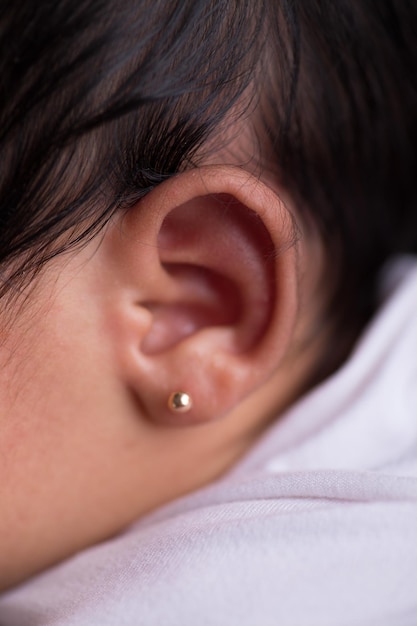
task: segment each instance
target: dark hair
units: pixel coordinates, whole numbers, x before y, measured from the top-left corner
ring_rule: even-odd
[[[416,172],[417,114],[417,10],[411,0],[255,0],[251,3],[227,0],[77,0],[53,0],[0,0],[0,68],[1,90],[0,117],[0,264],[3,280],[0,295],[15,293],[26,276],[31,276],[51,257],[95,235],[117,210],[129,208],[161,181],[183,169],[196,166],[208,139],[217,135],[231,112],[238,116],[247,113],[268,144],[268,165],[295,201],[299,214],[318,227],[328,253],[329,317],[344,353],[375,308],[375,285],[379,269],[392,254],[417,251]]]

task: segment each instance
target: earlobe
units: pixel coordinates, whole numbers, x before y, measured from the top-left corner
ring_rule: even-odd
[[[177,426],[203,423],[221,417],[270,377],[284,356],[293,331],[297,308],[296,273],[296,252],[292,243],[293,231],[291,217],[275,193],[246,173],[231,167],[209,167],[179,175],[158,187],[126,216],[120,227],[109,233],[111,255],[121,293],[131,295],[118,310],[116,350],[124,383],[135,395],[146,418],[159,423]],[[148,321],[146,325],[136,323],[145,316]]]

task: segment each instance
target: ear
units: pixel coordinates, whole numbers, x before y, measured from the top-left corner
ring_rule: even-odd
[[[106,300],[118,369],[124,383],[137,399],[141,412],[149,419],[159,423],[179,426],[202,423],[219,418],[267,380],[277,368],[285,355],[291,340],[297,313],[297,264],[293,220],[277,195],[257,179],[237,168],[218,166],[201,168],[177,175],[153,190],[108,231],[102,246],[108,273],[109,296]],[[168,398],[173,391],[185,391],[192,399],[192,407],[186,412],[175,412],[168,406]]]

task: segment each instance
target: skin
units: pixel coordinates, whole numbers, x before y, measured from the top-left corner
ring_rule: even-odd
[[[3,482],[0,497],[0,589],[5,589],[92,544],[107,539],[150,510],[221,477],[248,449],[274,419],[302,393],[320,350],[320,340],[300,349],[320,320],[322,299],[317,288],[322,266],[321,248],[313,236],[303,237],[267,263],[258,250],[262,242],[239,228],[239,208],[230,223],[231,238],[222,243],[217,229],[223,218],[216,205],[204,204],[207,193],[228,193],[261,218],[263,235],[278,249],[288,235],[288,213],[276,191],[234,168],[218,167],[180,175],[152,192],[141,207],[114,219],[104,234],[77,251],[53,259],[37,279],[24,303],[14,303],[13,325],[4,323],[0,353],[0,474]],[[221,298],[221,279],[201,291],[201,275],[166,273],[160,267],[179,262],[186,248],[188,257],[182,260],[198,268],[218,257],[220,268],[230,268],[228,278],[241,295],[242,315],[233,315],[225,298]],[[190,219],[190,203],[201,202],[205,224],[195,223],[196,245],[178,237],[182,218]],[[168,394],[176,389],[186,389],[194,399],[192,412],[177,417],[165,407]],[[180,302],[195,325],[188,331],[175,316],[170,303]],[[259,300],[251,272],[272,289],[269,299]],[[206,311],[203,322],[195,323],[193,309],[186,309],[191,297]],[[219,324],[211,317],[225,301],[224,323]],[[167,235],[167,215],[175,216]]]

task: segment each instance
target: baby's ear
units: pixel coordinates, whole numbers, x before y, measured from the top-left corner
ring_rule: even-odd
[[[124,383],[137,398],[138,406],[148,419],[164,424],[179,425],[198,424],[219,418],[268,380],[280,364],[290,344],[297,314],[297,265],[293,220],[277,195],[257,179],[237,168],[217,166],[198,169],[177,175],[153,190],[108,231],[100,252],[108,269],[109,296],[106,300],[118,369]],[[167,401],[174,391],[185,391],[193,401],[186,411],[176,411]]]

